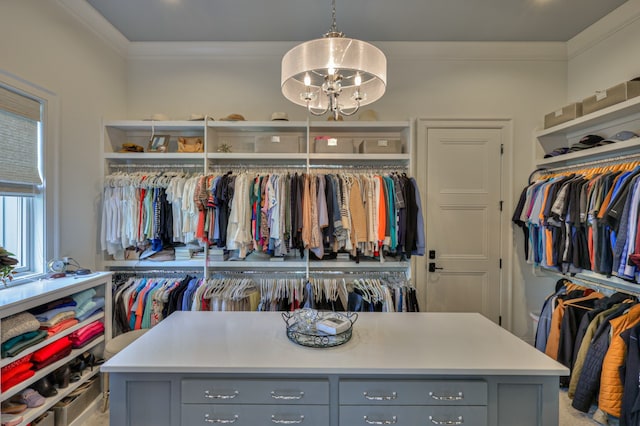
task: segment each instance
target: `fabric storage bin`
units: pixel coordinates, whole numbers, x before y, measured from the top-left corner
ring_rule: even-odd
[[[582,116],[583,111],[583,107],[581,102],[578,102],[565,106],[560,109],[548,114],[544,115],[544,128],[546,129],[566,122]]]
[[[314,153],[354,153],[354,148],[353,139],[345,138],[340,138],[328,136],[319,136],[314,138]]]
[[[403,153],[403,148],[402,141],[398,139],[365,139],[360,143],[359,148],[359,153],[383,153],[387,154],[392,153]]]
[[[54,411],[48,411],[39,417],[30,424],[33,426],[55,426],[55,415]]]
[[[301,152],[301,138],[297,136],[285,135],[286,136],[276,135],[269,136],[257,136],[255,143],[255,153],[297,153]]]
[[[55,426],[67,426],[73,422],[101,393],[101,389],[99,376],[96,376],[92,381],[89,387],[79,395],[72,399],[66,398],[59,402],[53,407],[55,414]]]
[[[584,99],[582,102],[583,108],[583,114],[587,114],[607,107],[627,100],[640,95],[640,81],[628,81],[607,89],[594,95]]]

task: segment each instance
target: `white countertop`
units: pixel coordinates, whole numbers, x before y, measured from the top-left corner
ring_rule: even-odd
[[[18,285],[14,285],[0,289],[0,316],[4,317],[15,313],[16,310],[20,311],[37,306],[50,300],[50,296],[52,292],[56,292],[60,298],[74,293],[98,280],[103,280],[112,274],[109,272],[94,272],[89,274],[76,276],[72,275],[56,279],[48,278],[44,278]]]
[[[159,373],[358,374],[487,375],[520,375],[553,376],[569,374],[569,370],[479,314],[453,313],[360,313],[350,341],[340,346],[329,348],[308,348],[296,344],[287,339],[285,324],[279,312],[175,312],[104,364],[101,370],[116,373]]]

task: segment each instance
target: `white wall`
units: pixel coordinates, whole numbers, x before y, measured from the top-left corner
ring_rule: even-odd
[[[638,44],[640,37],[640,0],[630,0],[568,42],[568,102],[580,101],[584,98],[592,95],[598,90],[602,90],[636,77],[640,77],[640,48]]]
[[[73,257],[85,267],[95,268],[97,212],[98,200],[101,192],[99,170],[101,150],[99,144],[100,120],[103,115],[121,116],[126,114],[126,70],[124,57],[81,24],[56,2],[36,0],[1,1],[0,13],[0,69],[54,93],[59,101],[59,174],[59,215],[60,247],[56,255]]]
[[[381,120],[397,120],[411,118],[506,118],[514,120],[513,150],[506,153],[513,158],[514,172],[510,179],[510,202],[504,211],[509,217],[533,167],[534,140],[532,131],[541,125],[543,115],[563,104],[566,97],[567,75],[564,43],[376,43],[388,57],[388,87],[385,96],[370,107],[376,110]],[[280,63],[282,56],[293,44],[287,43],[189,44],[156,44],[145,43],[131,45],[128,68],[128,119],[143,119],[154,113],[163,113],[174,119],[185,119],[192,113],[210,114],[217,119],[233,112],[242,114],[249,120],[268,120],[272,111],[287,111],[291,119],[306,119],[305,110],[286,101],[280,91]],[[515,233],[513,246],[506,249],[518,252],[513,259],[513,289],[514,311],[512,331],[526,338],[530,338],[531,330],[528,312],[539,309],[545,296],[553,286],[547,281],[540,281],[530,276],[530,269],[522,260],[522,236],[519,228]]]

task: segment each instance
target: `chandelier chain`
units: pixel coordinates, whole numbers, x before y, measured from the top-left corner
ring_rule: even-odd
[[[338,32],[337,28],[336,19],[336,11],[335,0],[332,0],[332,25],[330,31],[332,33],[336,33]]]

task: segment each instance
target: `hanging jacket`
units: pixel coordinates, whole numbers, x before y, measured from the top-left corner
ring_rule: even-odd
[[[640,336],[640,325],[636,326],[623,332],[621,336],[625,341],[627,348],[627,354],[625,366],[620,375],[624,377],[624,388],[621,413],[620,418],[620,426],[634,426],[640,424],[640,376],[637,371],[640,371],[640,346],[639,342]]]
[[[592,343],[589,347],[581,373],[577,384],[574,398],[571,405],[578,410],[584,412],[588,412],[599,391],[602,367],[603,361],[609,346],[609,334],[611,327],[610,320],[619,317],[627,307],[623,305],[623,308],[617,310],[605,319],[594,335]]]
[[[636,304],[625,313],[617,318],[610,320],[611,328],[611,341],[603,362],[600,391],[598,401],[598,405],[601,410],[615,417],[620,417],[622,402],[623,387],[619,371],[621,366],[625,363],[626,349],[626,345],[620,334],[627,329],[634,326],[640,322],[640,304]]]

